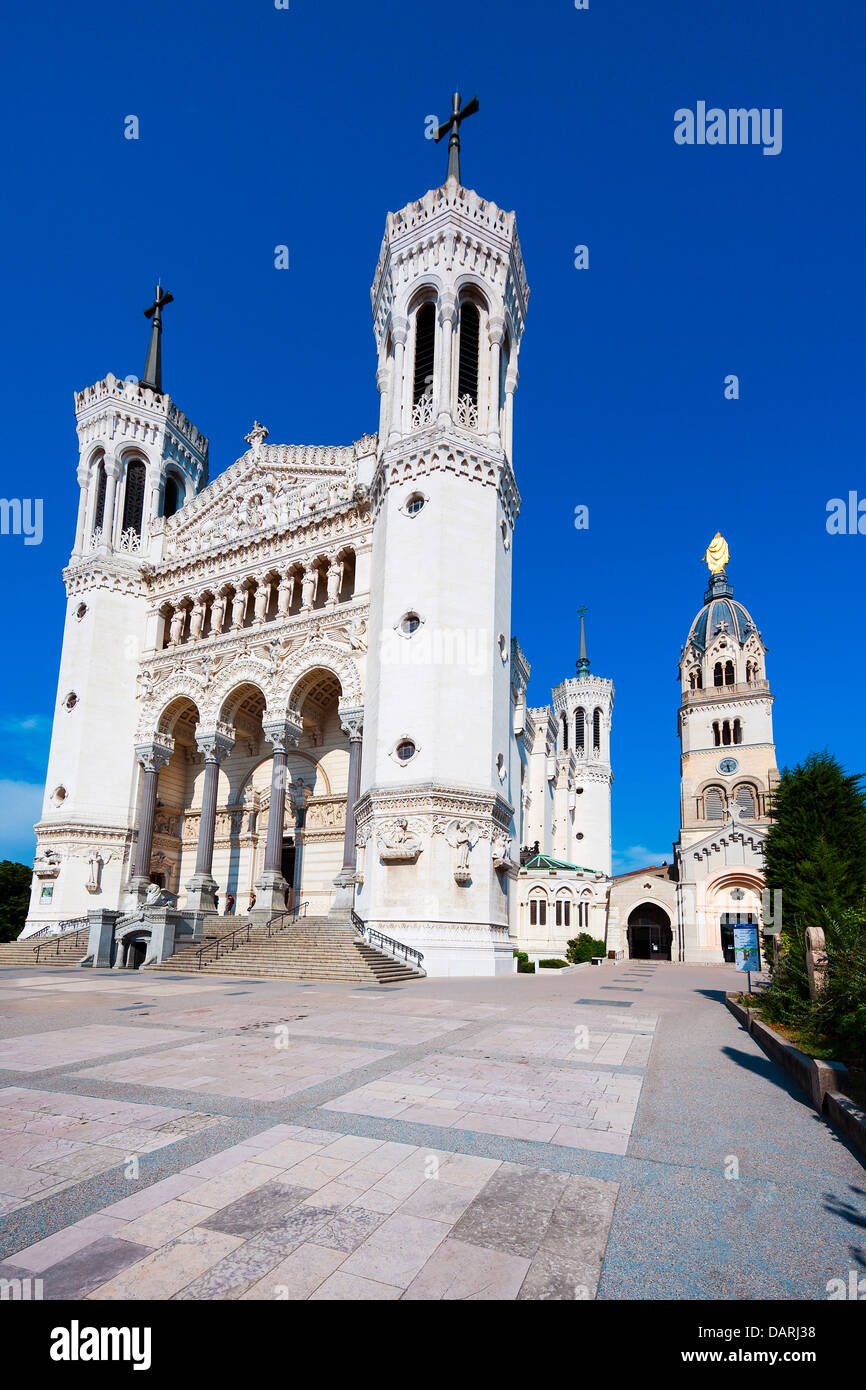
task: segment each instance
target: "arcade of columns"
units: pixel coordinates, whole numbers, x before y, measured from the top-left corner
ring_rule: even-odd
[[[183,598],[179,602],[163,604],[160,609],[165,621],[164,647],[176,647],[202,637],[240,631],[246,626],[252,597],[252,626],[262,626],[270,617],[282,619],[313,611],[324,585],[324,602],[319,606],[327,611],[353,596],[344,589],[353,587],[354,550],[344,547],[339,550],[325,553],[306,565],[294,562],[284,570],[273,567],[218,586],[216,590],[206,589],[194,598]]]
[[[269,813],[263,873],[256,881],[257,898],[255,916],[267,918],[285,910],[286,883],[281,872],[289,748],[296,745],[303,730],[299,713],[262,721],[263,734],[273,747]],[[216,729],[196,731],[196,746],[205,759],[205,774],[194,875],[187,885],[186,910],[215,913],[217,884],[212,875],[220,764],[229,756],[234,745],[234,730],[221,722]],[[136,759],[143,769],[142,786],[136,853],[129,887],[140,903],[151,884],[150,869],[157,804],[157,788],[160,769],[168,764],[174,749],[174,738],[162,733],[152,741],[135,746]],[[363,709],[340,710],[341,729],[349,737],[349,766],[342,868],[335,882],[337,890],[335,905],[344,909],[351,906],[356,865],[356,831],[354,807],[359,797],[363,727]]]

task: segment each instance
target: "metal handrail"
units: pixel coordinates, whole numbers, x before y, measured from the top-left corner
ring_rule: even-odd
[[[82,926],[59,933],[47,940],[41,940],[33,949],[38,964],[42,949],[56,943],[54,955],[59,956],[61,943],[71,939],[73,943],[77,945],[77,938],[85,932],[89,932],[89,922],[86,926]],[[76,920],[87,920],[85,919],[72,919]]]
[[[250,920],[244,925],[237,928],[227,936],[206,943],[197,951],[198,969],[202,968],[204,953],[210,950],[214,950],[213,961],[218,960],[221,946],[227,952],[233,951],[240,942],[236,939],[244,935],[243,944],[248,944],[257,926]],[[294,920],[303,912],[304,917],[309,903],[305,901],[295,909],[288,909],[281,913],[276,914],[265,923],[264,934],[269,937],[282,930],[289,924],[285,919]],[[281,926],[275,928],[274,924],[279,921],[283,922]]]
[[[350,914],[353,924],[361,935],[373,947],[374,939],[385,947],[386,953],[401,955],[406,960],[413,959],[421,967],[424,958],[423,953],[396,940],[367,925],[354,909],[350,909]]]

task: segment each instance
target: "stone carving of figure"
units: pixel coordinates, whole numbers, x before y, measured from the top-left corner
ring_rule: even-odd
[[[186,613],[184,609],[179,607],[175,609],[171,619],[170,628],[170,645],[175,646],[180,644],[186,617]]]
[[[270,597],[270,583],[263,579],[258,582],[255,597],[255,607],[254,614],[256,623],[260,624],[265,621]]]
[[[236,590],[232,600],[232,627],[237,630],[242,627],[246,610],[247,598],[247,589],[238,589]]]
[[[449,825],[445,833],[447,842],[457,851],[454,873],[455,880],[459,883],[464,884],[468,882],[470,878],[469,862],[471,849],[478,839],[480,834],[480,828],[477,822],[473,820],[464,821],[454,820]]]
[[[332,561],[329,567],[327,577],[327,595],[328,603],[332,605],[337,602],[342,583],[343,573],[343,567],[342,562]]]
[[[88,856],[89,876],[85,886],[87,891],[92,894],[98,893],[100,889],[101,872],[105,861],[97,848],[92,848]]]
[[[220,592],[215,595],[211,608],[211,634],[218,634],[221,632],[225,615],[227,598],[225,594]]]
[[[200,600],[196,600],[190,614],[190,639],[194,641],[200,637],[203,625],[204,617],[204,606]]]
[[[305,572],[302,584],[302,606],[305,610],[311,608],[313,603],[318,584],[319,574],[317,570],[310,568]]]
[[[379,840],[380,852],[383,859],[410,860],[415,859],[421,850],[421,843],[417,836],[411,833],[408,826],[408,821],[406,817],[397,817],[394,822],[389,832],[380,833]]]
[[[348,639],[351,647],[356,650],[363,650],[365,647],[366,621],[357,614],[349,624],[347,630]]]
[[[283,617],[288,615],[292,600],[294,584],[292,575],[288,574],[283,576],[280,582],[278,590],[278,614]]]

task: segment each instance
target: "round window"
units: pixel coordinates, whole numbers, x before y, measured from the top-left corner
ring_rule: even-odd
[[[413,516],[417,514],[425,506],[425,498],[419,493],[413,493],[407,501],[405,509],[408,515]]]
[[[397,745],[396,752],[397,758],[402,762],[407,762],[414,756],[416,749],[414,742],[408,739],[404,739]]]
[[[410,635],[416,631],[420,626],[421,620],[417,614],[410,612],[405,615],[401,621],[401,631],[406,635]]]
[[[84,617],[87,611],[87,607],[85,603],[81,603],[76,611],[76,618],[80,620]]]

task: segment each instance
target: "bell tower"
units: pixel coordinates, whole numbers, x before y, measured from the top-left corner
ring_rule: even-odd
[[[437,140],[450,135],[446,183],[389,216],[371,292],[378,357],[377,382],[381,397],[378,459],[371,489],[374,517],[366,718],[358,822],[365,864],[357,909],[376,928],[400,927],[399,938],[423,951],[428,974],[487,973],[512,968],[507,931],[515,799],[521,795],[511,713],[511,546],[520,502],[513,471],[513,406],[528,290],[514,216],[462,185],[460,169],[460,124],[479,107],[454,96],[451,117],[438,129]]]

